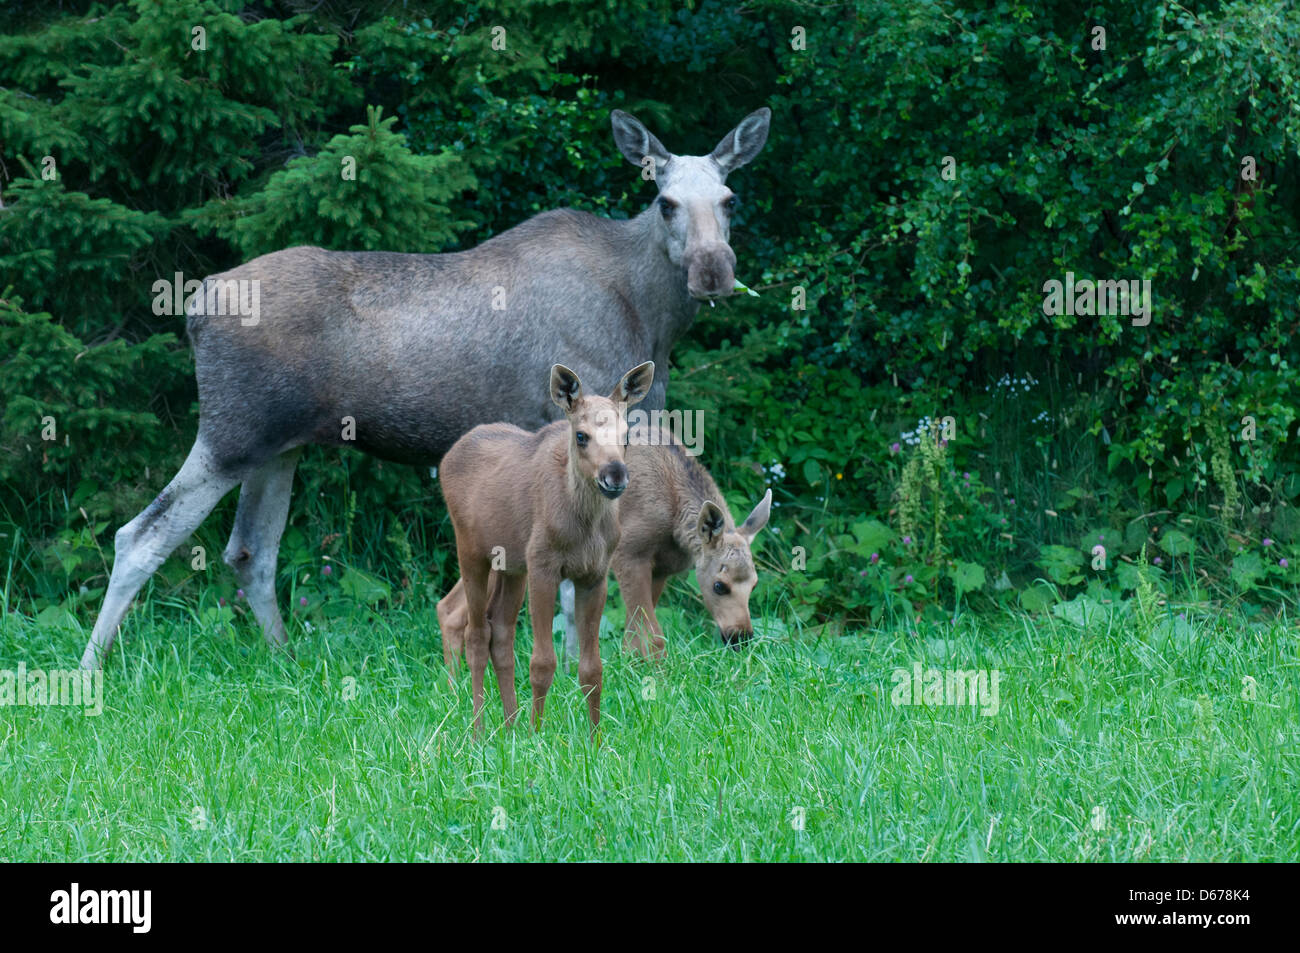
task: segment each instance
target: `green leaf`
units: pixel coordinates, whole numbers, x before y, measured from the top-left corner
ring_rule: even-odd
[[[1051,579],[1059,584],[1070,584],[1072,579],[1077,578],[1077,570],[1084,565],[1085,559],[1083,552],[1073,548],[1053,544],[1041,547],[1038,564],[1046,569]]]
[[[958,561],[955,567],[949,574],[957,590],[959,597],[970,591],[978,590],[985,584],[986,578],[984,567],[976,563]]]
[[[1195,548],[1194,541],[1186,534],[1176,529],[1169,529],[1163,533],[1157,544],[1163,551],[1172,556],[1185,555],[1192,553]]]
[[[1254,588],[1258,579],[1264,575],[1265,569],[1262,559],[1258,553],[1253,551],[1246,551],[1233,558],[1230,575],[1233,580],[1241,590],[1246,591]]]
[[[68,629],[80,632],[80,624],[74,614],[65,606],[61,604],[50,606],[38,613],[36,617],[36,624],[38,628],[59,630]]]
[[[1116,574],[1121,590],[1126,591],[1136,589],[1142,577],[1142,570],[1137,564],[1120,561],[1117,565]]]
[[[1081,594],[1068,602],[1059,603],[1051,608],[1052,614],[1056,617],[1084,628],[1096,624],[1107,615],[1107,607],[1085,595]]]
[[[852,524],[852,531],[857,541],[853,549],[857,554],[865,556],[883,551],[887,544],[896,538],[896,533],[889,527],[874,518]]]
[[[1019,601],[1023,608],[1032,613],[1044,611],[1057,603],[1058,599],[1058,594],[1054,586],[1043,583],[1039,583],[1026,589],[1019,594]]]
[[[391,599],[391,588],[384,580],[357,569],[349,569],[340,582],[340,590],[355,601],[363,604],[372,605]]]

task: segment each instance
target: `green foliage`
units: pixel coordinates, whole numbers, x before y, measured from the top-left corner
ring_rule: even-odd
[[[230,240],[246,259],[295,245],[315,245],[331,249],[386,250],[409,252],[436,252],[472,223],[456,218],[447,204],[476,183],[463,158],[448,150],[432,156],[412,155],[401,136],[391,131],[397,117],[380,120],[381,108],[370,107],[367,124],[352,127],[352,136],[335,136],[315,157],[292,160],[286,169],[271,176],[265,187],[247,198],[213,204],[194,217],[196,225],[209,227]]]
[[[134,310],[147,312],[139,270],[141,261],[152,253],[168,222],[161,214],[134,210],[107,199],[67,190],[62,180],[42,180],[33,169],[31,178],[17,180],[5,196],[7,205],[0,217],[0,266],[8,279],[25,292],[29,289],[31,304],[59,315],[61,324],[80,337],[110,336],[124,314]],[[96,298],[87,300],[87,288],[97,288]]]
[[[122,339],[88,347],[45,312],[30,314],[23,310],[20,298],[0,295],[0,352],[7,356],[0,366],[0,386],[5,396],[0,422],[0,484],[9,488],[4,501],[17,499],[57,474],[64,488],[76,487],[84,480],[105,478],[116,483],[131,483],[140,474],[117,471],[106,461],[94,457],[97,446],[117,446],[126,454],[164,452],[175,438],[147,408],[151,380],[185,361],[169,335],[158,335],[131,345]]]

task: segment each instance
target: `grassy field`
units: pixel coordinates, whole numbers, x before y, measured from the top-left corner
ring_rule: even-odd
[[[1293,860],[1300,855],[1300,749],[1296,628],[1284,623],[1253,625],[1227,614],[1162,619],[1144,634],[1132,619],[1100,620],[1087,631],[1064,621],[1008,616],[910,632],[900,629],[821,639],[773,626],[749,649],[732,651],[711,640],[695,613],[668,613],[672,658],[658,668],[623,656],[613,639],[605,641],[606,684],[600,745],[590,742],[575,674],[559,673],[543,731],[503,732],[495,684],[489,679],[488,739],[472,741],[468,695],[445,684],[434,609],[358,614],[308,633],[295,626],[296,661],[270,656],[251,626],[204,628],[181,607],[149,601],[135,608],[105,672],[105,710],[97,718],[69,708],[0,707],[0,860],[1121,860]],[[999,711],[986,716],[969,706],[895,705],[893,672],[925,666],[999,671]],[[78,659],[85,633],[44,629],[13,614],[0,620],[0,669],[70,667]],[[526,623],[521,621],[519,681],[527,705]]]

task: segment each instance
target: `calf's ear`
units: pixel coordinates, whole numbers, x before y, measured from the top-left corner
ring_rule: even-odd
[[[700,512],[697,525],[698,534],[707,547],[716,545],[721,541],[725,528],[725,520],[721,508],[711,501],[706,501],[703,505]]]
[[[610,399],[617,403],[624,403],[628,405],[636,404],[645,398],[653,382],[655,366],[653,361],[648,361],[627,372],[611,394]]]
[[[581,386],[578,376],[571,370],[563,365],[557,363],[552,367],[550,375],[550,393],[552,401],[568,413],[572,412],[581,396]]]
[[[760,503],[756,505],[744,522],[737,531],[750,542],[762,529],[769,520],[772,497],[771,489],[769,488]]]

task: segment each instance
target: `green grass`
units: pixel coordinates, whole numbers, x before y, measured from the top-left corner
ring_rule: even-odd
[[[672,659],[658,667],[621,656],[614,639],[604,642],[606,684],[600,745],[591,743],[575,675],[559,673],[543,730],[502,731],[499,699],[489,677],[488,739],[472,741],[468,695],[445,684],[433,607],[355,614],[309,633],[294,625],[297,660],[272,657],[248,625],[205,631],[185,612],[152,601],[134,609],[105,673],[106,709],[98,718],[63,708],[0,707],[0,860],[137,860],[1292,860],[1300,855],[1300,737],[1297,731],[1297,631],[1283,622],[1262,626],[1219,615],[1159,623],[1145,638],[1122,617],[1085,631],[1064,622],[1007,615],[912,633],[897,629],[834,639],[782,634],[736,652],[712,642],[695,614],[681,613],[670,636]],[[968,708],[893,705],[891,673],[918,660],[927,666],[999,670],[1001,711],[987,718]],[[80,655],[85,633],[40,629],[22,616],[0,619],[0,668],[70,667]],[[526,623],[521,621],[518,674],[522,704],[528,704]],[[1255,698],[1242,698],[1246,676],[1255,679]]]

